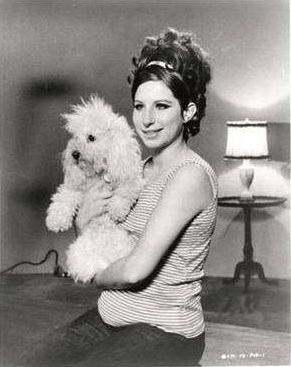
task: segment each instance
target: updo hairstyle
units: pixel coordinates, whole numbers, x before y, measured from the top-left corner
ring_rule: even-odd
[[[134,68],[129,75],[128,80],[131,85],[131,92],[132,100],[134,100],[136,91],[140,85],[148,81],[163,81],[171,90],[173,94],[180,104],[182,112],[185,110],[190,102],[194,102],[197,109],[193,119],[184,124],[184,139],[187,141],[189,137],[197,134],[200,129],[200,121],[205,114],[206,102],[206,85],[210,82],[211,76],[210,66],[206,58],[206,54],[202,48],[197,44],[192,34],[188,32],[180,32],[171,28],[169,28],[159,36],[146,38],[145,43],[138,57],[133,57],[132,62]]]

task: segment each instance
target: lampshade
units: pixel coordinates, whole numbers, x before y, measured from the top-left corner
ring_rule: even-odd
[[[243,121],[231,121],[227,122],[227,141],[225,157],[227,159],[241,159],[243,163],[239,168],[239,174],[243,190],[240,193],[239,198],[243,201],[253,201],[255,199],[250,190],[250,187],[254,178],[254,168],[250,163],[250,159],[266,159],[269,157],[267,139],[267,121],[253,121],[246,119]]]
[[[267,136],[267,121],[252,121],[248,119],[243,120],[245,121],[231,121],[227,122],[227,139],[226,152],[224,158],[229,159],[265,159],[269,157],[268,151]]]

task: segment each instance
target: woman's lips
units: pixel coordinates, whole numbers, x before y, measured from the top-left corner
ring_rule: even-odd
[[[143,130],[143,134],[147,137],[152,138],[156,137],[158,134],[162,129],[158,129],[154,130]]]

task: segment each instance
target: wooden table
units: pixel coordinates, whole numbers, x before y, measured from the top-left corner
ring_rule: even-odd
[[[222,207],[232,207],[242,208],[244,213],[244,235],[245,233],[243,252],[244,260],[236,265],[233,279],[225,279],[224,284],[234,284],[240,279],[240,275],[244,273],[244,292],[248,293],[252,274],[253,275],[257,275],[262,282],[270,284],[276,284],[276,281],[268,280],[265,276],[263,267],[260,263],[253,260],[253,252],[251,228],[251,213],[253,208],[261,208],[277,206],[283,204],[287,199],[283,197],[271,196],[254,196],[252,200],[242,200],[237,196],[229,196],[227,197],[220,197],[218,200],[218,205]]]

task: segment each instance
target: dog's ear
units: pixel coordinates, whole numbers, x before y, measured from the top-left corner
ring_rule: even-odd
[[[117,128],[113,135],[112,142],[108,152],[108,173],[111,178],[112,183],[115,184],[126,181],[138,176],[140,168],[141,156],[139,145],[136,139],[135,139],[133,131],[130,129],[124,117],[123,125],[122,128]]]

